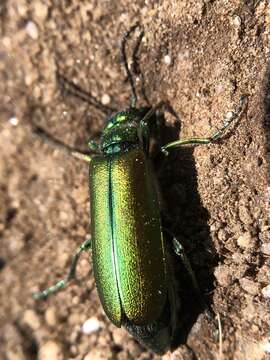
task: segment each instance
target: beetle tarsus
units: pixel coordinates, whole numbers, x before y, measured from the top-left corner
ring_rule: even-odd
[[[37,292],[33,294],[33,298],[36,300],[46,299],[49,295],[56,292],[65,287],[66,283],[66,280],[60,280],[55,284],[40,292]]]

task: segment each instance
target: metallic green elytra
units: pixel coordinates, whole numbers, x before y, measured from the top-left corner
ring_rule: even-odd
[[[125,138],[119,139],[119,143],[112,143],[105,148],[107,156],[98,156],[93,159],[90,165],[90,181],[91,205],[92,257],[96,282],[101,301],[106,314],[115,325],[120,326],[122,321],[122,315],[125,314],[129,320],[138,325],[143,325],[153,322],[161,313],[166,301],[167,293],[166,258],[161,229],[158,198],[151,164],[136,134],[138,130],[134,127],[134,141],[127,144]],[[129,120],[120,126],[130,127]]]
[[[161,209],[158,192],[157,181],[152,165],[149,149],[149,141],[151,134],[149,122],[154,120],[157,109],[164,105],[163,102],[152,108],[136,108],[136,94],[132,76],[126,60],[125,43],[130,34],[138,26],[134,26],[125,34],[122,44],[122,56],[133,95],[131,104],[127,109],[116,113],[108,119],[99,142],[89,141],[90,154],[81,153],[53,139],[42,130],[37,131],[45,140],[61,148],[73,156],[90,162],[89,182],[91,205],[91,239],[82,244],[75,255],[67,278],[41,292],[33,295],[37,299],[44,298],[65,286],[75,275],[76,266],[80,253],[91,248],[94,273],[98,294],[104,310],[110,320],[118,327],[123,326],[139,341],[158,354],[162,354],[169,349],[175,335],[180,299],[178,299],[168,245],[164,241],[160,215]],[[195,138],[179,140],[165,145],[161,149],[165,155],[172,149],[185,145],[208,144],[217,140],[234,120],[240,115],[246,103],[246,97],[242,97],[236,110],[228,115],[222,128],[208,138]],[[198,286],[180,243],[173,237],[173,247],[177,255],[181,255],[184,263],[191,275],[194,286]],[[68,81],[68,92],[86,101],[86,94]],[[62,76],[62,83],[66,81]]]

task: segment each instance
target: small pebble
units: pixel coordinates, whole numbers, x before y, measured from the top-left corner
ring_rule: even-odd
[[[126,344],[125,343],[127,336],[126,332],[121,328],[115,328],[115,329],[112,334],[114,343],[119,346],[122,346],[122,344]]]
[[[45,315],[45,319],[48,325],[53,327],[55,326],[57,322],[56,309],[54,307],[50,307],[46,310]]]
[[[254,332],[254,333],[259,331],[259,326],[255,324],[251,324],[251,331]]]
[[[78,350],[77,346],[73,345],[72,345],[70,349],[71,353],[75,355],[78,354]]]
[[[218,221],[214,221],[216,222],[213,222],[213,224],[211,224],[210,229],[211,233],[213,231],[216,231],[222,227],[222,223]]]
[[[127,344],[127,345],[126,349],[132,359],[138,359],[141,353],[141,348],[140,346],[137,342],[133,341],[129,341]]]
[[[170,65],[171,63],[171,57],[169,55],[165,55],[164,58],[164,62],[166,65]]]
[[[9,248],[12,252],[14,254],[18,254],[24,248],[25,244],[25,239],[22,233],[18,234],[13,240],[13,241],[8,243]]]
[[[40,1],[34,1],[33,3],[34,7],[34,10],[36,17],[43,21],[44,20],[45,20],[48,14],[48,9],[47,5],[43,3]]]
[[[263,283],[270,283],[270,266],[269,266],[266,264],[261,267],[260,268],[257,274],[257,281]]]
[[[74,326],[78,324],[80,324],[81,320],[80,313],[74,312],[75,313],[71,313],[68,318],[68,321],[69,325]]]
[[[268,224],[263,224],[261,227],[261,232],[263,232],[270,231],[270,225]]]
[[[80,335],[80,326],[78,331],[75,326],[74,329],[71,333],[69,338],[71,343],[75,344],[77,341]]]
[[[247,207],[242,205],[240,205],[239,208],[239,217],[241,221],[245,224],[252,224],[253,221],[249,211]]]
[[[262,295],[266,298],[270,298],[270,284],[268,285],[262,289]]]
[[[102,328],[100,327],[102,327],[100,322],[96,317],[92,317],[92,318],[87,319],[84,323],[82,327],[82,332],[87,335],[92,334],[90,333],[96,332]]]
[[[14,116],[9,119],[9,123],[14,126],[17,126],[19,122],[17,117]]]
[[[34,40],[38,39],[39,33],[38,34],[38,29],[35,23],[31,21],[29,21],[26,25],[26,33]]]
[[[269,353],[270,353],[270,341],[269,341],[270,339],[266,340],[261,343],[261,346],[264,352]]]
[[[242,21],[240,17],[236,15],[235,17],[234,15],[233,21],[234,25],[238,27],[241,25]]]
[[[217,236],[220,241],[223,242],[227,240],[228,238],[228,234],[224,229],[220,229],[218,232]]]
[[[109,95],[107,94],[103,94],[101,100],[101,101],[103,105],[108,105],[109,104],[111,100]]]
[[[112,354],[110,350],[101,349],[93,348],[84,358],[84,360],[105,360],[110,359],[112,358]]]
[[[69,214],[65,211],[60,211],[59,216],[60,220],[63,221],[67,221],[69,218]]]
[[[74,305],[78,305],[80,303],[80,299],[79,296],[74,296],[72,299],[72,304]]]
[[[234,112],[230,111],[226,113],[226,118],[229,122],[234,115]]]
[[[232,259],[235,263],[240,265],[241,264],[242,264],[244,260],[243,256],[244,255],[238,252],[236,252],[232,254]]]
[[[264,243],[263,245],[262,243],[261,249],[262,253],[264,253],[266,255],[270,255],[270,243]]]
[[[241,248],[248,249],[253,248],[255,244],[255,240],[249,232],[247,232],[237,238],[237,243]]]
[[[53,341],[48,341],[48,342],[41,346],[39,353],[38,359],[41,360],[62,360],[63,358],[63,356],[60,345]]]
[[[257,295],[259,291],[259,285],[253,281],[247,278],[243,278],[239,280],[239,282],[242,288],[248,293],[252,295]]]
[[[40,321],[37,314],[32,310],[26,310],[23,315],[23,322],[28,325],[31,329],[36,330],[40,327]]]
[[[226,287],[227,286],[232,282],[232,277],[230,269],[227,265],[221,265],[215,269],[214,274],[218,283],[222,286]]]

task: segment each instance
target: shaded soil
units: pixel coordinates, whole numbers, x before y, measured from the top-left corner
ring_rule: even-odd
[[[123,33],[139,20],[145,31],[140,53],[140,68],[144,78],[144,89],[150,104],[156,104],[161,100],[168,101],[180,120],[165,112],[166,128],[161,135],[171,138],[209,135],[221,126],[226,113],[235,108],[241,95],[248,94],[248,108],[226,137],[217,144],[174,152],[157,168],[165,205],[163,211],[171,229],[184,244],[207,304],[214,314],[209,318],[204,310],[193,313],[193,305],[199,300],[185,289],[191,285],[185,280],[180,292],[186,304],[192,296],[192,304],[184,307],[183,320],[190,317],[189,330],[173,353],[164,354],[163,359],[265,359],[270,357],[270,218],[269,152],[270,148],[269,55],[270,7],[267,1],[165,1],[158,3],[154,1],[50,1],[2,0],[0,6],[0,220],[0,358],[5,359],[153,359],[160,358],[146,350],[125,332],[109,323],[100,306],[91,269],[86,254],[78,265],[78,279],[65,290],[43,302],[34,302],[31,293],[54,283],[67,273],[72,254],[90,233],[87,165],[52,148],[33,135],[33,124],[37,124],[65,143],[85,150],[86,139],[99,137],[105,120],[103,114],[96,108],[62,93],[56,80],[57,67],[68,78],[109,106],[121,109],[129,104],[130,90],[120,63],[119,43]],[[81,328],[89,318],[99,325],[99,330],[86,334]],[[140,95],[142,82],[139,76],[137,83]],[[140,104],[146,104],[141,95]]]

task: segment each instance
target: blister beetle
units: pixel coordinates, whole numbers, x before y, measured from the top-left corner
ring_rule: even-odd
[[[76,157],[88,161],[90,165],[89,183],[91,204],[91,239],[82,244],[75,255],[67,278],[41,292],[34,294],[35,299],[41,299],[62,288],[75,276],[76,264],[81,253],[92,249],[92,261],[98,294],[104,310],[111,322],[119,327],[123,326],[137,339],[157,354],[162,354],[170,348],[177,321],[178,303],[176,291],[172,277],[172,271],[161,226],[160,207],[155,176],[152,166],[149,151],[150,128],[149,121],[164,104],[160,103],[152,108],[136,107],[137,96],[132,74],[127,62],[125,46],[127,39],[139,25],[135,25],[125,35],[122,42],[122,55],[125,68],[132,92],[131,104],[127,109],[117,112],[108,118],[99,143],[89,141],[90,154],[85,154],[70,148],[53,139],[41,129],[37,129],[37,133],[47,141]],[[248,99],[243,95],[235,112],[231,112],[221,129],[208,138],[192,138],[174,141],[162,147],[161,151],[166,155],[169,151],[184,145],[208,144],[217,140],[234,120],[240,115]],[[195,287],[196,281],[180,244],[174,237],[173,244],[176,253],[181,256],[191,275]],[[76,86],[69,83],[69,92],[85,100],[85,93],[80,92]]]

